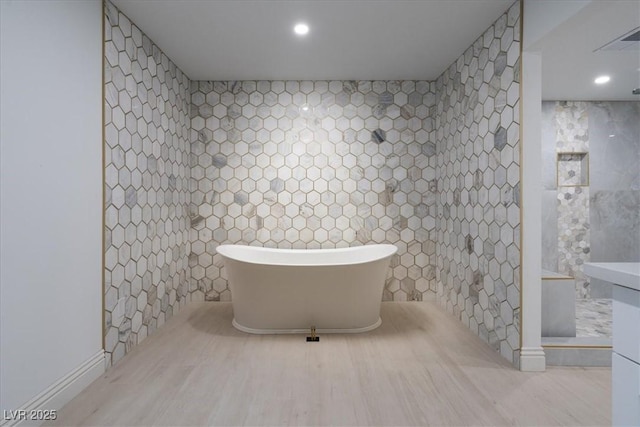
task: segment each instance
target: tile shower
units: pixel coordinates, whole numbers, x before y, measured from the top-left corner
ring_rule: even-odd
[[[520,295],[519,130],[520,4],[516,3],[434,81],[191,81],[160,49],[108,1],[106,5],[106,84],[106,271],[106,350],[113,364],[189,300],[228,300],[232,297],[215,247],[225,242],[285,248],[327,248],[386,242],[399,246],[386,282],[384,300],[403,301],[432,297],[511,362],[518,364]]]
[[[543,247],[542,260],[544,269],[568,275],[576,278],[576,315],[577,336],[606,337],[611,336],[611,290],[609,285],[585,276],[582,272],[584,262],[631,262],[640,260],[640,171],[637,166],[640,162],[640,102],[584,102],[573,101],[543,102],[543,186]]]

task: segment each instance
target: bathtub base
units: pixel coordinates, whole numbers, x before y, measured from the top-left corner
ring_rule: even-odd
[[[308,334],[310,330],[309,328],[303,329],[259,329],[246,327],[238,323],[234,317],[232,324],[235,328],[243,332],[262,335],[273,334]],[[383,323],[379,316],[377,321],[371,325],[358,328],[338,328],[330,329],[316,328],[316,334],[331,333],[361,333],[370,331],[376,329]]]

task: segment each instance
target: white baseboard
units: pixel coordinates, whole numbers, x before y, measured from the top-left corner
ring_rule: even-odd
[[[48,411],[60,409],[105,372],[105,362],[104,349],[100,351],[69,373],[36,396],[20,408],[27,414],[40,410]],[[0,427],[29,426],[36,426],[40,425],[45,421],[36,421],[16,419],[10,420],[3,419],[0,422]]]
[[[546,370],[546,359],[543,347],[523,347],[520,351],[520,370],[527,372],[541,372]]]

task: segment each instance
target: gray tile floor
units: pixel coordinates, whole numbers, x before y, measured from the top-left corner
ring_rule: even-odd
[[[606,298],[601,298],[597,299],[576,299],[576,337],[612,337],[612,299]]]

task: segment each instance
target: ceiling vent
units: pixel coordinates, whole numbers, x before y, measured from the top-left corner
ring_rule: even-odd
[[[597,49],[594,51],[640,51],[640,27],[637,27],[612,41]]]

